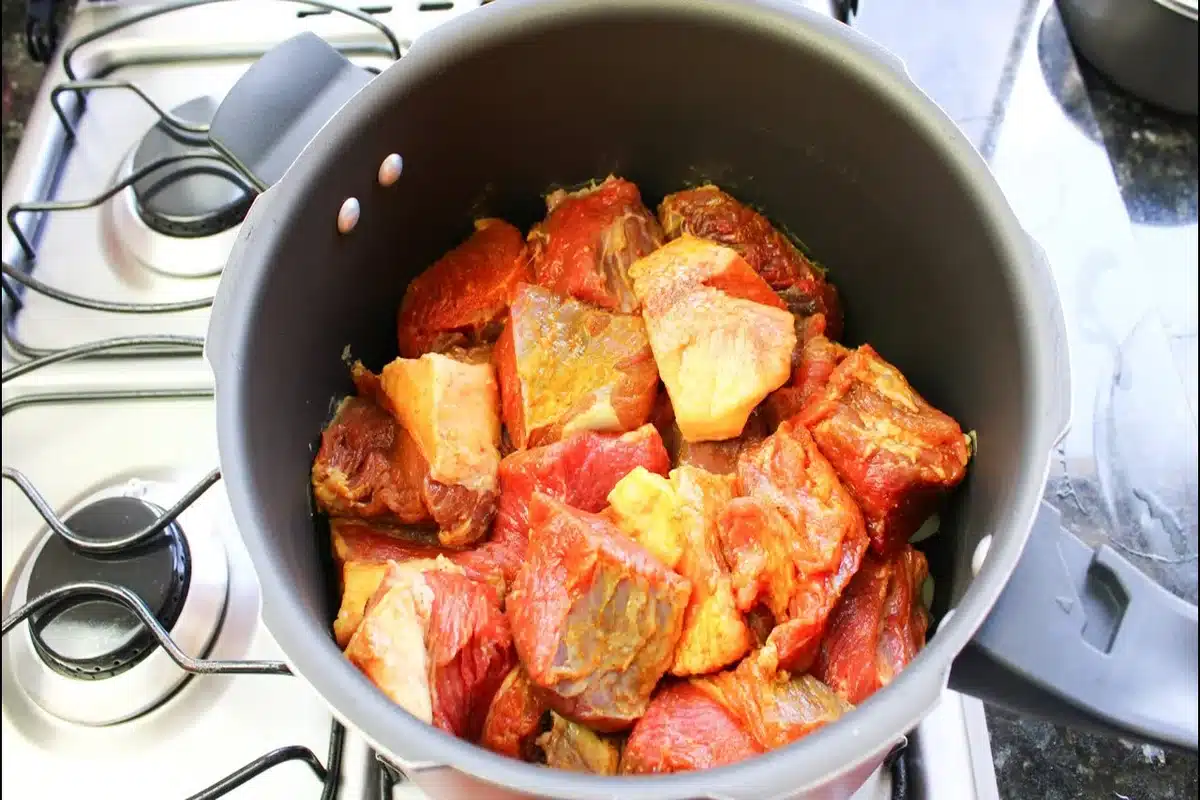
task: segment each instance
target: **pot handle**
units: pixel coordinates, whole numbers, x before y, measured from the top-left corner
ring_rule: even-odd
[[[1197,751],[1198,610],[1161,587],[1107,545],[1094,549],[1063,529],[1058,509],[1043,501],[1021,557],[1002,594],[970,644],[952,664],[950,687],[1014,710],[1075,727],[1108,733],[1191,751]]]
[[[271,189],[325,124],[374,77],[371,73],[354,65],[331,46],[311,32],[304,32],[275,46],[254,63],[234,85],[216,111],[208,132],[211,145],[245,174],[260,192],[242,223],[240,234],[226,262],[210,314],[204,354],[218,384],[225,369],[241,362],[238,356],[230,351],[231,343],[225,341],[225,319],[232,313],[229,308],[243,296],[253,295],[240,287],[253,277],[237,267],[256,227],[271,218],[266,212],[271,198]]]
[[[310,32],[304,32],[284,41],[267,52],[240,77],[219,106],[210,124],[209,137],[211,144],[263,190],[276,183],[325,124],[372,79],[372,73],[354,65],[321,38]]]

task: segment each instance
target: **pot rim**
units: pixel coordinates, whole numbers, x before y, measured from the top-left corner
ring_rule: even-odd
[[[996,537],[984,567],[971,583],[958,606],[908,668],[838,724],[827,726],[798,742],[744,762],[706,771],[654,777],[597,777],[552,770],[497,755],[426,724],[399,710],[345,659],[328,634],[314,637],[310,609],[303,607],[266,545],[267,520],[244,480],[230,481],[226,489],[261,584],[263,620],[297,674],[315,688],[339,719],[346,720],[399,768],[418,762],[445,765],[483,781],[523,792],[562,798],[661,800],[666,797],[763,797],[777,794],[782,784],[790,795],[834,781],[884,754],[929,711],[946,685],[951,663],[985,619],[1020,557],[1038,508],[1050,464],[1050,445],[1062,434],[1060,420],[1051,419],[1054,360],[1038,343],[1052,337],[1052,325],[1017,288],[1044,281],[1029,241],[982,158],[952,121],[896,66],[898,61],[855,30],[784,0],[615,0],[602,4],[569,4],[560,0],[511,0],[481,7],[423,35],[398,67],[390,68],[366,86],[322,130],[279,183],[262,213],[276,221],[290,219],[311,189],[309,182],[356,137],[361,120],[410,87],[433,77],[462,52],[491,46],[534,25],[550,25],[566,16],[577,20],[636,11],[657,15],[712,16],[822,52],[854,73],[884,101],[911,106],[910,116],[974,195],[972,202],[983,209],[1017,295],[1028,371],[1046,379],[1033,381],[1034,391],[1026,400],[1030,422],[1022,459],[1028,466],[1015,483],[1010,505],[1014,510],[1011,532]],[[218,439],[224,475],[237,476],[250,456],[237,424],[245,384],[239,381],[223,386],[216,368]],[[228,309],[237,319],[249,316],[266,272],[242,270],[235,280],[221,282]],[[251,225],[243,226],[236,258],[264,266],[287,224],[260,225],[251,241]],[[232,329],[229,352],[240,353],[245,330]]]
[[[1200,0],[1152,0],[1158,5],[1170,11],[1174,12],[1195,22],[1200,14]]]

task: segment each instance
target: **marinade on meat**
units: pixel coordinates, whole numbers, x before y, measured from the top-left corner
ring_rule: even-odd
[[[724,766],[794,742],[845,714],[852,707],[813,676],[791,674],[780,669],[773,648],[769,645],[744,659],[736,668],[660,688],[642,717],[634,726],[625,745],[620,771],[625,774],[670,773]]]
[[[663,236],[657,220],[643,205],[639,190],[633,183],[610,175],[604,182],[575,192],[555,191],[546,197],[548,215],[529,232],[528,239],[531,264],[537,283],[560,295],[572,297],[605,309],[629,313],[637,311],[638,301],[630,287],[627,271],[632,262],[662,246]]]
[[[736,472],[738,458],[742,452],[762,441],[769,433],[767,418],[761,411],[762,405],[750,414],[741,434],[737,437],[720,441],[686,442],[681,436],[673,463],[677,466],[693,466],[715,474],[731,475]]]
[[[588,432],[581,432],[551,445],[513,453],[501,462],[499,475],[501,494],[492,539],[484,548],[496,542],[505,542],[505,576],[510,582],[524,561],[529,529],[529,507],[534,493],[538,492],[583,511],[598,513],[606,507],[608,494],[621,478],[639,466],[657,474],[666,474],[669,468],[669,460],[661,439],[654,427],[647,424],[634,431],[619,435]]]
[[[485,444],[499,426],[494,382],[488,365],[467,364],[441,355],[429,355],[418,361],[395,360],[378,377],[356,361],[351,371],[359,394],[343,400],[325,431],[310,475],[317,508],[334,517],[354,517],[392,525],[437,525],[440,541],[447,546],[464,546],[485,535],[495,513],[495,466],[488,462]],[[455,439],[444,435],[443,430],[457,412],[473,413],[473,424],[457,426]],[[423,406],[413,402],[414,392],[432,396],[436,401]],[[435,368],[422,369],[431,359],[437,359]],[[430,453],[437,459],[436,470],[429,460]],[[396,400],[388,393],[389,380]]]
[[[502,220],[489,218],[476,221],[472,235],[410,282],[400,307],[397,324],[399,353],[403,358],[417,358],[428,352],[442,352],[455,347],[470,347],[497,339],[503,323],[503,316],[518,283],[532,280],[523,236],[517,228]]]
[[[465,363],[443,355],[429,353],[417,359],[396,359],[384,367],[379,381],[397,419],[416,443],[416,448],[428,466],[430,483],[425,490],[426,505],[439,528],[439,540],[448,547],[468,546],[486,536],[496,509],[500,435],[499,400],[495,377],[490,364]]]
[[[920,599],[929,564],[907,541],[964,476],[971,449],[957,422],[922,399],[899,371],[866,345],[853,349],[838,343],[844,322],[840,297],[822,270],[762,215],[711,184],[668,195],[652,215],[634,184],[613,176],[578,191],[548,194],[546,215],[527,235],[500,219],[480,219],[471,235],[412,281],[396,314],[399,357],[375,374],[356,362],[350,370],[357,392],[340,403],[323,433],[310,475],[317,510],[327,515],[342,597],[331,632],[347,658],[391,700],[417,718],[495,753],[554,769],[604,776],[665,774],[726,766],[790,744],[842,716],[895,678],[923,648],[930,617]]]
[[[423,542],[396,530],[351,519],[331,519],[330,524],[334,557],[343,572],[343,595],[335,630],[340,644],[352,634],[361,619],[363,605],[378,584],[383,571],[367,569],[389,563],[445,558],[463,570],[465,575],[493,586],[502,597],[525,561],[528,538],[528,507],[535,490],[586,511],[600,512],[606,506],[608,493],[625,474],[638,467],[663,475],[669,468],[668,456],[654,427],[648,425],[623,435],[584,432],[549,446],[514,453],[502,460],[499,470],[500,500],[490,539],[472,548],[459,550],[448,549],[428,540]]]
[[[782,422],[800,412],[811,398],[823,390],[834,370],[852,351],[822,335],[817,335],[804,340],[797,350],[797,354],[791,378],[787,384],[771,394],[763,405],[764,415],[771,426],[776,428]]]
[[[481,745],[494,752],[530,762],[543,760],[536,740],[542,731],[550,709],[529,679],[523,668],[518,664],[507,675],[493,698],[485,719],[480,740]]]
[[[922,553],[906,545],[884,558],[869,553],[845,590],[830,618],[828,629],[812,672],[848,702],[858,704],[891,681],[916,655],[924,645],[929,618],[921,599],[921,587],[928,574],[927,561]]]
[[[341,566],[342,584],[342,593],[340,606],[333,627],[335,640],[340,648],[344,649],[361,623],[367,605],[383,581],[389,568],[387,561],[378,562],[362,561],[347,561]]]
[[[771,644],[742,660],[736,668],[707,677],[693,679],[693,684],[729,710],[763,750],[779,748],[791,743],[835,720],[851,709],[850,705],[812,675],[785,671],[779,665],[778,656]]]
[[[504,424],[516,449],[548,444],[577,431],[623,432],[637,428],[647,421],[657,393],[658,373],[643,322],[639,316],[609,312],[569,298],[560,297],[539,286],[522,285],[516,294],[504,329],[493,355],[500,386]]]
[[[373,397],[354,396],[344,399],[338,407],[332,420],[322,432],[320,447],[311,471],[313,494],[318,508],[331,515],[356,517],[400,524],[417,524],[433,522],[423,496],[429,469],[411,437]]]
[[[514,542],[493,539],[478,547],[466,550],[455,550],[443,547],[428,538],[423,542],[408,534],[355,519],[337,518],[330,520],[331,541],[335,560],[342,574],[342,594],[340,607],[334,624],[335,639],[343,648],[360,623],[365,606],[380,584],[390,563],[430,562],[440,559],[452,564],[473,580],[488,584],[497,592],[498,598],[503,599],[507,589],[509,573],[515,574],[516,565],[523,557],[523,541],[518,552]]]
[[[418,718],[462,738],[477,740],[495,693],[515,662],[511,632],[494,588],[464,576],[458,568],[443,559],[432,562],[390,565],[374,597],[369,601],[362,620],[345,649],[346,657],[394,702]]]
[[[733,249],[685,235],[636,262],[629,270],[635,292],[643,305],[642,313],[659,373],[670,396],[676,422],[684,440],[691,442],[728,439],[740,436],[752,411],[765,397],[788,380],[796,340],[793,319],[774,292]]]
[[[764,750],[732,713],[703,690],[686,681],[669,685],[659,690],[631,731],[623,751],[620,769],[622,774],[664,774],[712,768],[728,765],[761,754]]]
[[[683,631],[669,671],[678,677],[716,672],[734,662],[751,648],[750,634],[734,599],[733,585],[720,548],[717,526],[718,517],[733,497],[733,477],[714,475],[696,467],[684,466],[672,470],[668,479],[639,468],[625,476],[609,493],[610,513],[619,528],[648,550],[657,560],[689,580],[693,588],[684,618]]]
[[[955,420],[927,403],[910,385],[898,369],[881,358],[870,345],[862,345],[839,362],[821,390],[810,397],[797,418],[809,431],[863,512],[873,549],[880,554],[904,544],[934,511],[941,497],[963,479],[970,454],[968,440]]]
[[[604,733],[628,728],[643,713],[657,682],[669,668],[679,639],[691,587],[690,582],[671,571],[602,516],[580,511],[538,492],[530,503],[530,538],[526,561],[510,589],[506,606],[518,653],[532,681],[543,690],[551,708],[568,718]]]
[[[827,336],[840,339],[842,327],[842,310],[836,288],[824,278],[823,271],[801,252],[788,237],[778,230],[763,216],[712,184],[667,195],[659,206],[658,213],[666,238],[673,239],[686,235],[711,240],[735,249],[785,301],[792,313],[802,318],[819,313],[825,315]]]
[[[739,458],[737,480],[739,495],[725,507],[718,525],[724,554],[730,566],[738,607],[745,613],[760,607],[771,615],[774,626],[767,640],[777,650],[782,667],[790,671],[805,672],[815,655],[827,618],[843,588],[857,569],[868,542],[861,513],[808,432],[793,419]]]
[[[537,746],[542,750],[547,766],[568,771],[600,775],[616,775],[620,764],[621,748],[618,740],[614,737],[599,734],[585,726],[567,719],[552,711],[552,728],[537,738]]]

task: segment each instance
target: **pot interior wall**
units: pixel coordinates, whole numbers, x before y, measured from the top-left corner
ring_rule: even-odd
[[[282,225],[245,342],[247,382],[239,401],[251,463],[243,476],[262,507],[274,563],[290,577],[317,637],[327,638],[334,611],[326,531],[312,519],[307,470],[332,401],[351,389],[342,360],[344,347],[376,369],[395,355],[395,312],[408,280],[468,234],[473,215],[500,215],[526,227],[541,216],[544,191],[616,173],[637,182],[651,207],[666,193],[707,178],[760,208],[800,237],[826,267],[847,300],[849,341],[870,341],[932,402],[978,432],[980,449],[969,479],[944,517],[942,532],[926,545],[937,584],[936,613],[954,605],[968,586],[970,553],[982,535],[1012,530],[1010,501],[1018,474],[1033,458],[1030,372],[1020,293],[997,232],[987,224],[984,202],[963,170],[934,145],[956,135],[940,121],[929,122],[899,90],[901,83],[882,66],[855,70],[859,54],[837,55],[816,28],[782,29],[754,16],[628,14],[615,10],[567,15],[523,29],[492,30],[491,47],[482,47],[485,31],[393,87],[383,107],[350,106],[360,129],[352,136],[331,127],[281,189],[305,192],[296,216],[260,223],[259,232]],[[351,195],[362,201],[362,222],[346,237],[335,232],[337,208]],[[404,157],[403,177],[389,189],[377,185],[377,166],[392,151]]]

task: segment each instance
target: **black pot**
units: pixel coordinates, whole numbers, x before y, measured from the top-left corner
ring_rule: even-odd
[[[618,0],[594,4],[549,0],[505,0],[471,12],[421,38],[404,60],[372,80],[309,35],[288,42],[259,62],[232,91],[213,124],[213,138],[273,187],[256,201],[227,266],[212,316],[207,351],[216,378],[220,457],[235,515],[261,580],[266,624],[293,666],[335,711],[428,791],[462,791],[465,783],[560,798],[847,797],[934,704],[947,683],[1025,709],[1194,750],[1197,744],[1197,614],[1108,550],[1091,551],[1065,533],[1041,498],[1051,451],[1066,427],[1070,399],[1064,322],[1051,275],[971,144],[911,81],[897,60],[849,28],[790,4],[731,0]],[[600,778],[561,772],[502,758],[429,727],[397,708],[344,658],[329,633],[335,607],[327,536],[313,519],[308,478],[315,442],[335,398],[350,391],[343,349],[378,367],[395,355],[393,320],[407,281],[468,233],[473,216],[487,212],[526,226],[541,216],[543,192],[613,172],[637,182],[649,204],[689,182],[711,179],[802,235],[847,298],[849,340],[871,342],[935,404],[978,432],[979,452],[937,535],[924,544],[936,583],[936,634],[908,669],[846,718],[784,749],[720,770],[656,778]],[[403,156],[403,175],[390,187],[378,180],[381,163],[392,152]],[[362,216],[348,233],[337,217],[349,197],[358,201]]]

